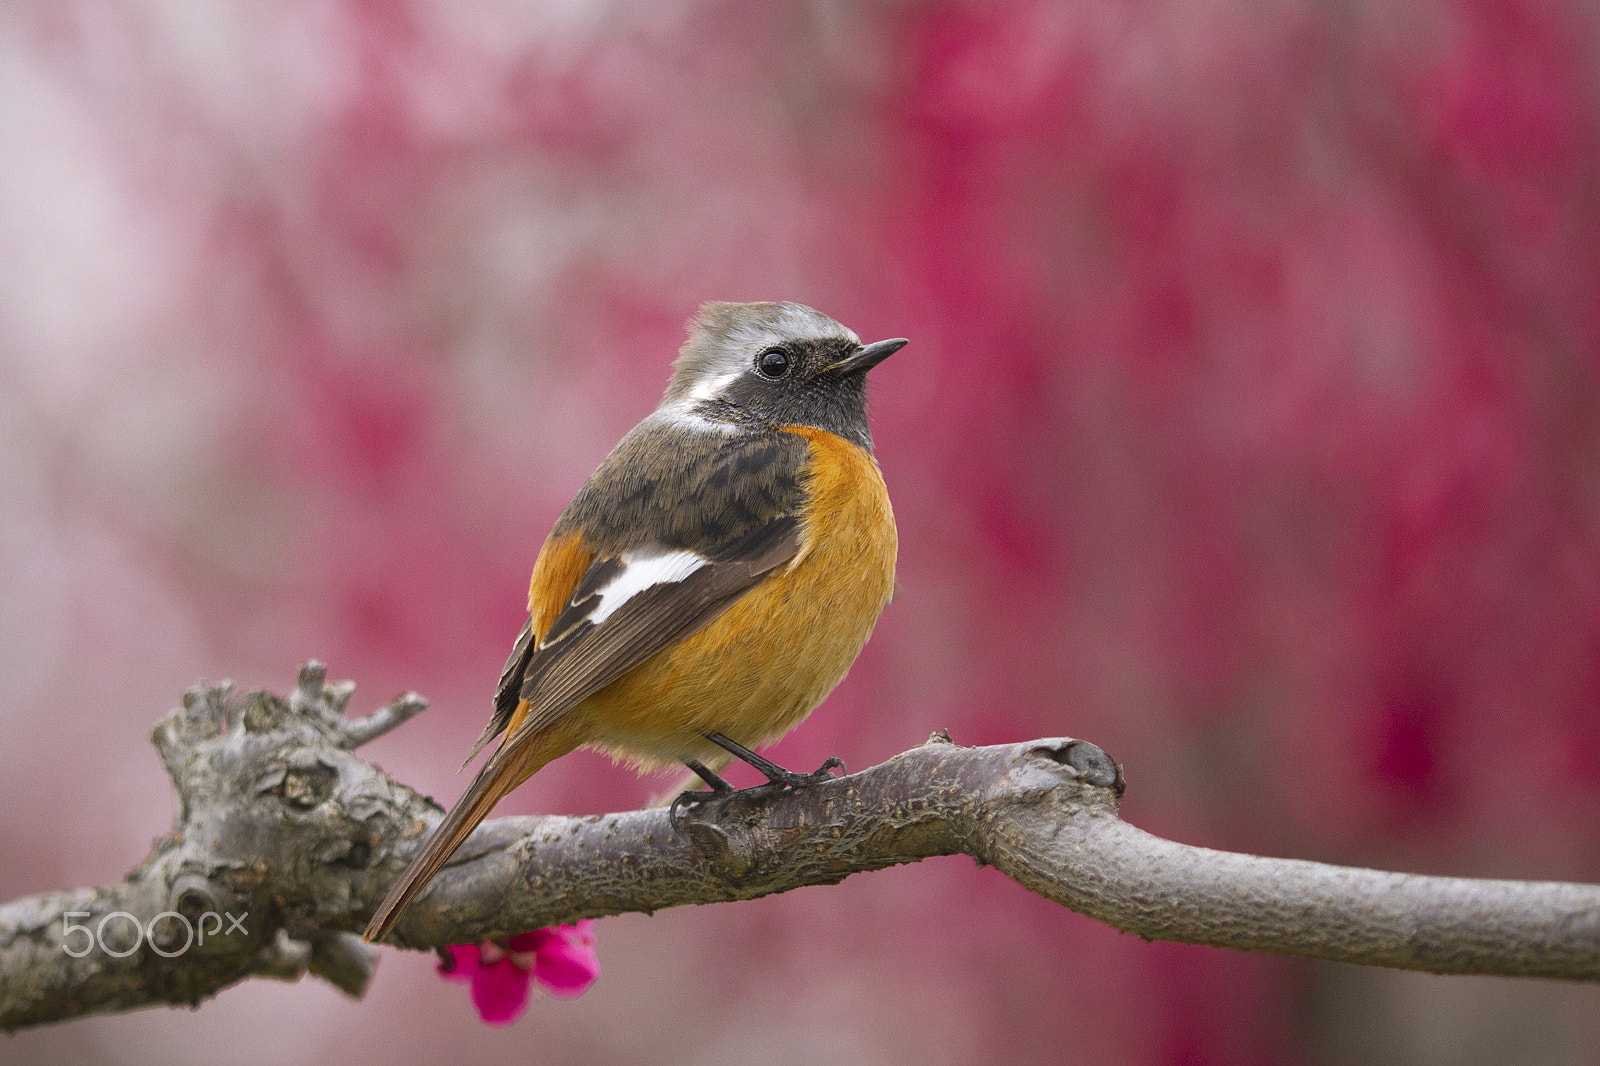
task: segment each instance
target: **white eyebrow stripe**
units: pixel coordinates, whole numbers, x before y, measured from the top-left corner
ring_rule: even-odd
[[[622,568],[608,583],[595,592],[596,603],[586,618],[593,625],[600,625],[636,595],[657,585],[681,582],[708,563],[707,559],[691,551],[645,548],[625,552],[620,557]]]
[[[731,384],[743,375],[743,370],[735,370],[713,378],[702,379],[689,393],[687,399],[692,402],[698,402],[715,399],[720,395],[725,387]]]
[[[673,404],[660,407],[653,415],[661,421],[671,423],[681,428],[700,431],[711,431],[726,435],[738,433],[739,427],[731,423],[708,418],[695,412],[690,404]]]

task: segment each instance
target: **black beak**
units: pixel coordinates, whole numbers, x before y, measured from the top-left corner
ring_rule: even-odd
[[[843,374],[864,373],[880,363],[909,343],[907,338],[897,338],[880,341],[860,347],[856,352],[829,367],[829,370]]]

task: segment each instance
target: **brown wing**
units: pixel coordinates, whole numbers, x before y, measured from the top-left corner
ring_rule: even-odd
[[[581,533],[557,528],[547,539],[535,564],[530,584],[529,603],[530,615],[519,633],[498,684],[492,717],[461,767],[470,764],[485,747],[509,726],[518,708],[524,675],[535,652],[554,621],[567,607],[574,591],[594,564],[595,554]]]
[[[530,590],[530,615],[501,676],[493,717],[472,755],[511,725],[522,702],[530,704],[514,732],[543,730],[588,696],[652,655],[711,622],[768,573],[790,561],[800,551],[808,444],[801,436],[780,430],[729,434],[686,431],[670,422],[647,419],[621,442],[566,509],[541,553]],[[676,573],[664,559],[682,562]]]
[[[520,696],[531,708],[516,732],[535,732],[548,726],[575,705],[653,655],[710,623],[763,577],[793,559],[802,545],[800,516],[782,515],[741,537],[738,543],[720,546],[720,560],[701,558],[692,571],[678,579],[650,584],[633,592],[601,619],[606,589],[626,588],[630,567],[641,566],[637,559],[662,559],[647,549],[629,559],[626,555],[597,562],[526,666]]]

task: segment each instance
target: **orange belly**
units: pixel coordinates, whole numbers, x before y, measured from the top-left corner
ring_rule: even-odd
[[[562,723],[575,741],[642,767],[657,768],[693,758],[715,768],[728,762],[728,754],[702,737],[717,731],[750,748],[778,738],[799,723],[843,678],[867,640],[893,589],[897,539],[889,498],[876,463],[868,452],[833,434],[809,427],[788,427],[809,440],[810,458],[804,477],[810,505],[800,553],[785,569],[762,581],[707,627],[647,660],[576,707]]]

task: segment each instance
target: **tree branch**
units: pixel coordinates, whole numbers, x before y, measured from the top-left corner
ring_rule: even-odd
[[[661,808],[590,817],[515,817],[485,822],[406,914],[390,940],[412,949],[481,941],[575,919],[761,896],[937,855],[965,853],[1061,904],[1142,937],[1447,973],[1486,973],[1600,980],[1600,886],[1426,877],[1226,853],[1164,841],[1120,821],[1121,769],[1095,745],[1067,738],[967,749],[938,736],[870,770],[795,791],[742,794],[695,808],[679,833]],[[228,684],[192,689],[152,736],[182,800],[178,826],[127,879],[110,889],[50,893],[0,905],[0,1030],[159,1003],[194,1003],[250,975],[296,979],[309,971],[358,997],[371,979],[377,953],[354,936],[443,811],[349,752],[424,709],[421,698],[408,693],[364,720],[344,717],[352,686],[326,683],[321,664],[309,663],[287,702],[262,691],[236,696]]]

